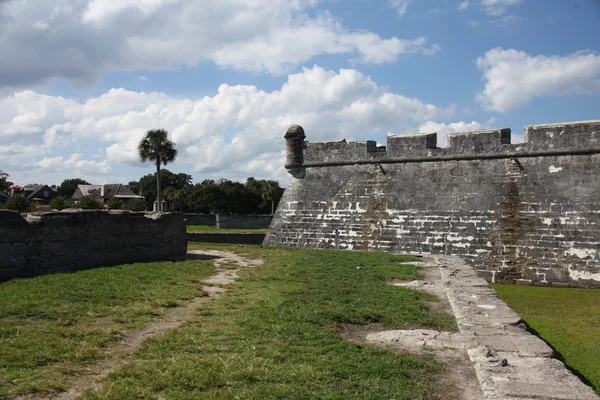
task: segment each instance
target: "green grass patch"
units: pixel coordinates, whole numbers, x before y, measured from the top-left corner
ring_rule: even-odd
[[[26,393],[49,393],[65,389],[70,376],[87,363],[100,359],[104,350],[119,338],[123,330],[136,328],[163,313],[165,309],[202,294],[199,281],[213,273],[212,265],[209,261],[189,260],[181,262],[160,262],[132,264],[93,269],[70,273],[61,273],[26,279],[14,279],[0,284],[0,398]]]
[[[221,228],[217,228],[213,226],[199,225],[187,225],[186,228],[188,233],[255,233],[260,234],[267,233],[268,229],[235,229]]]
[[[584,377],[594,388],[596,393],[600,395],[600,347],[599,341],[600,323],[600,290],[586,289],[538,287],[516,285],[494,284],[492,286],[506,303],[518,313],[535,332],[555,349],[566,364]]]
[[[243,270],[237,284],[223,297],[206,303],[189,323],[161,337],[146,341],[127,365],[109,376],[108,382],[100,393],[86,395],[91,399],[129,399],[133,398],[206,399],[431,399],[435,398],[432,376],[441,367],[431,360],[391,352],[342,340],[339,330],[349,324],[362,326],[366,329],[373,324],[390,328],[422,326],[437,329],[454,329],[453,316],[430,314],[420,300],[431,300],[433,296],[385,284],[390,279],[417,279],[417,267],[399,264],[409,258],[381,253],[313,250],[271,247],[191,244],[192,249],[212,248],[240,252],[251,258],[261,258],[266,262],[261,266]]]

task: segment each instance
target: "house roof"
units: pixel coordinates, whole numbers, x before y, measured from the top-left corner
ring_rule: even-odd
[[[78,199],[84,196],[91,195],[94,197],[99,198],[107,199],[111,197],[122,198],[143,198],[143,196],[139,196],[134,194],[129,188],[124,185],[120,184],[106,184],[102,185],[78,185],[77,189],[73,196],[74,199]]]
[[[48,190],[52,192],[52,193],[56,192],[53,189],[46,185],[30,185],[24,187],[24,194],[30,199],[36,199],[43,200],[43,198],[47,198],[47,196],[43,196],[41,197],[37,195],[43,190]]]

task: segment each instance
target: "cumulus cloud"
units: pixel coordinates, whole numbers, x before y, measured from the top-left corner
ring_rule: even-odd
[[[304,127],[310,140],[346,138],[350,140],[383,137],[388,131],[415,132],[423,122],[450,118],[456,113],[455,106],[441,107],[395,93],[375,83],[370,77],[352,69],[333,71],[315,66],[290,75],[279,89],[268,92],[249,85],[220,85],[216,94],[197,99],[179,99],[160,93],[148,93],[114,89],[83,102],[40,94],[30,91],[20,92],[3,100],[0,109],[0,134],[7,135],[3,142],[27,141],[27,147],[38,150],[28,156],[34,158],[37,177],[59,168],[93,168],[98,174],[124,170],[129,166],[139,166],[137,146],[145,131],[152,128],[163,128],[169,131],[179,150],[178,165],[187,164],[190,172],[218,178],[244,179],[248,176],[267,177],[287,181],[287,175],[282,167],[284,162],[283,134],[290,125],[297,123]],[[102,159],[86,162],[80,153],[69,157],[60,155],[61,150],[82,143],[91,143],[101,151]],[[2,167],[10,172],[20,167],[14,164]],[[136,170],[131,178],[140,176]]]
[[[481,4],[483,8],[487,15],[497,17],[504,15],[509,7],[519,4],[522,0],[481,0]]]
[[[130,1],[96,0],[92,1],[52,0],[47,1],[19,0],[2,4],[0,30],[0,54],[0,87],[21,88],[44,83],[54,78],[65,78],[77,85],[83,85],[96,81],[106,70],[162,70],[209,61],[219,66],[247,71],[281,74],[321,54],[343,54],[355,61],[378,64],[394,61],[401,54],[409,52],[430,53],[434,50],[423,37],[405,39],[394,37],[384,38],[372,32],[350,30],[328,12],[318,8],[318,0],[257,0],[251,1],[229,0],[212,1],[176,0],[140,0]],[[407,3],[397,1],[400,13]]]
[[[506,113],[528,104],[535,98],[543,96],[580,95],[589,95],[600,94],[600,54],[582,51],[566,56],[548,56],[544,55],[532,56],[522,51],[511,49],[496,48],[487,52],[476,60],[477,68],[483,72],[486,83],[484,88],[476,97],[476,101],[486,110]]]
[[[44,170],[48,169],[54,172],[67,171],[71,174],[77,175],[104,174],[111,172],[111,168],[108,163],[108,160],[101,161],[87,160],[82,159],[82,153],[76,153],[71,155],[68,159],[64,159],[62,156],[51,158],[46,157],[34,164]]]
[[[437,147],[447,147],[447,134],[453,132],[467,132],[485,129],[484,125],[476,121],[466,122],[461,121],[448,124],[435,122],[436,121],[427,121],[419,126],[418,131],[421,133],[437,133]]]
[[[470,1],[469,0],[465,0],[465,1],[460,2],[457,4],[457,8],[462,11],[466,10],[468,9],[470,5]]]
[[[406,13],[410,2],[409,0],[389,0],[389,5],[397,10],[399,17],[403,17]]]

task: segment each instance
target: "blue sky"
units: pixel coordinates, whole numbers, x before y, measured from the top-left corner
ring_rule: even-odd
[[[0,0],[0,167],[18,184],[40,183],[59,184],[66,178],[81,177],[93,183],[126,183],[153,172],[152,165],[139,163],[135,147],[147,129],[167,128],[180,151],[177,161],[166,168],[191,174],[195,180],[225,178],[244,181],[248,176],[279,180],[284,186],[290,179],[283,168],[283,133],[293,122],[304,126],[309,140],[338,139],[358,140],[371,139],[384,144],[386,135],[421,132],[438,132],[442,147],[448,132],[508,127],[513,130],[513,141],[521,141],[523,125],[600,119],[600,0],[385,0],[267,0],[132,0],[124,3],[111,0]]]

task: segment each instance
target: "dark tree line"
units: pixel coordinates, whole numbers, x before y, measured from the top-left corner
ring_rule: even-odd
[[[205,180],[201,183],[193,184],[191,175],[180,173],[175,174],[166,169],[160,169],[160,185],[162,189],[162,196],[168,204],[170,210],[175,211],[195,213],[248,214],[270,214],[274,212],[283,193],[282,189],[277,181],[256,179],[250,176],[245,183],[235,182],[227,179],[211,180]],[[129,182],[128,187],[136,194],[144,196],[146,204],[136,205],[135,210],[152,210],[152,206],[157,197],[157,185],[156,174],[148,174],[135,181]],[[70,178],[64,180],[57,189],[59,196],[54,199],[50,206],[57,209],[61,209],[72,206],[71,198],[76,189],[78,184],[90,184],[81,178]],[[11,208],[26,211],[33,206],[25,199],[17,196],[7,205]],[[0,188],[3,189],[11,184],[8,180],[9,175],[0,170]],[[111,208],[127,208],[126,204],[116,204],[116,199],[110,199],[107,205]],[[84,201],[78,207],[86,206]]]
[[[248,214],[270,214],[274,211],[283,193],[283,189],[279,185],[277,181],[267,180],[258,180],[252,177],[247,179],[246,183],[234,182],[227,179],[211,180],[205,180],[200,183],[192,184],[192,177],[184,173],[175,174],[163,168],[160,172],[160,183],[164,200],[169,204],[171,210],[194,213]],[[149,174],[136,181],[129,182],[128,186],[134,193],[142,195],[146,198],[148,209],[152,209],[152,204],[157,196],[156,174]]]

